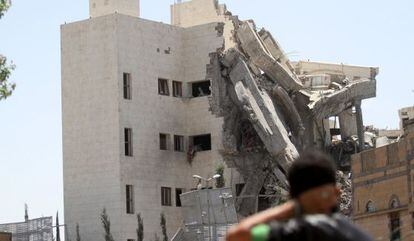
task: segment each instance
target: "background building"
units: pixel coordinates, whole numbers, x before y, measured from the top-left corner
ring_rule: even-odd
[[[43,218],[32,219],[28,219],[23,222],[0,224],[0,240],[3,241],[53,241],[53,230],[52,221],[53,223],[52,217],[41,217]]]
[[[404,123],[410,123],[402,126],[405,130],[400,140],[394,143],[383,146],[357,154],[352,157],[353,193],[353,218],[357,224],[364,228],[373,235],[376,240],[414,240],[414,205],[413,201],[414,187],[413,173],[414,167],[414,131],[412,131],[412,123],[405,119]]]

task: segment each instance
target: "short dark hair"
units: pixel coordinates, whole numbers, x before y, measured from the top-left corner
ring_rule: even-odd
[[[313,188],[327,184],[336,184],[336,167],[332,158],[326,154],[319,151],[307,151],[301,155],[301,156],[298,160],[294,161],[292,165],[288,171],[288,181],[290,185],[290,194],[292,198],[296,198],[304,192]]]

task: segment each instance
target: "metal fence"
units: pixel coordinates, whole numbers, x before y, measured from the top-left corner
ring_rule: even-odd
[[[53,241],[53,227],[52,225],[53,221],[52,217],[46,217],[30,220],[28,220],[25,222],[16,223],[0,224],[0,232],[7,232],[12,233],[12,241]]]

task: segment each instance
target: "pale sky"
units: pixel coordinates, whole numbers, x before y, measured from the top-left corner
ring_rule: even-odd
[[[34,217],[55,215],[58,209],[63,218],[63,200],[60,77],[60,24],[88,18],[88,0],[14,0],[12,8],[0,21],[0,53],[5,55],[18,66],[10,79],[17,83],[17,89],[13,96],[5,101],[0,102],[0,223],[22,221],[24,216],[24,203],[29,203],[29,216]],[[410,0],[288,0],[257,0],[253,1],[239,0],[222,0],[233,14],[239,15],[241,19],[254,19],[259,27],[266,27],[281,44],[292,60],[306,60],[330,62],[380,67],[377,98],[363,102],[364,120],[365,124],[372,124],[382,128],[398,128],[397,110],[402,107],[414,105],[413,59],[414,55],[414,1]],[[141,17],[148,19],[170,23],[169,5],[174,0],[141,0]]]

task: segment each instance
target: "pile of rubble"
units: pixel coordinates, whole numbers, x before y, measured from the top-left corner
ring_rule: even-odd
[[[228,13],[226,17],[231,24],[219,25],[219,34],[231,32],[232,36],[228,38],[222,49],[210,54],[211,61],[207,68],[207,78],[211,80],[212,97],[210,99],[211,112],[224,119],[223,134],[224,149],[222,155],[228,166],[237,168],[246,183],[240,196],[257,196],[266,185],[266,180],[277,180],[277,186],[286,189],[287,185],[285,175],[292,162],[299,157],[299,153],[307,149],[316,148],[324,150],[333,145],[326,132],[325,121],[332,117],[354,108],[356,113],[357,139],[365,139],[362,121],[361,100],[376,96],[376,82],[375,77],[378,73],[378,69],[372,67],[369,78],[350,78],[342,73],[315,75],[303,73],[296,69],[295,64],[291,63],[280,46],[270,33],[264,29],[258,31],[253,21],[242,21]],[[340,158],[363,149],[363,144],[356,148],[354,140],[341,142],[343,146],[336,148]],[[249,199],[240,199],[237,204],[240,215],[248,215],[254,212],[255,204]],[[349,196],[344,196],[343,207],[350,206]],[[348,180],[343,182],[346,195],[350,189]]]

